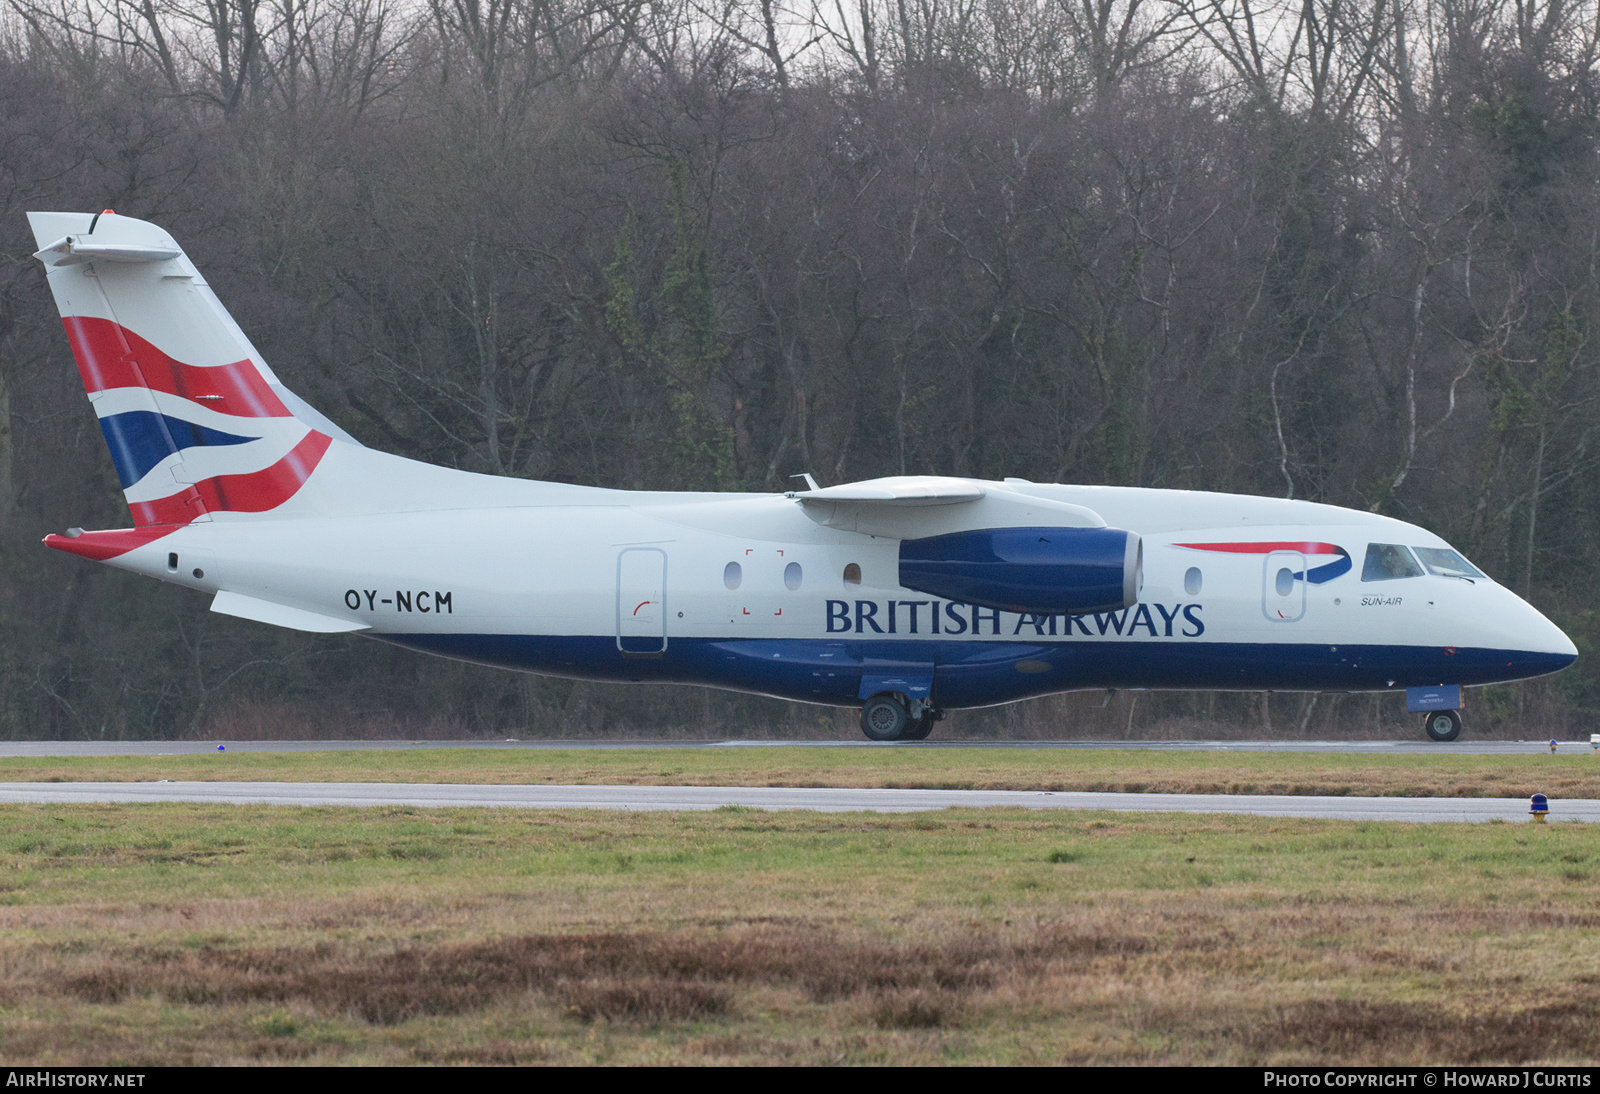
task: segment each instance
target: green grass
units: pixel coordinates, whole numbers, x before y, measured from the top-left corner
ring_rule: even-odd
[[[0,1057],[9,1063],[468,1062],[968,1062],[1367,1063],[1581,1061],[1600,1059],[1600,854],[1586,825],[1414,825],[1247,818],[950,811],[905,816],[735,810],[695,814],[150,805],[144,806],[0,806]]]
[[[1537,791],[1561,798],[1600,797],[1600,760],[1588,754],[1471,755],[1414,753],[1397,755],[1210,752],[1142,752],[1123,750],[820,749],[775,747],[755,749],[503,750],[450,749],[290,753],[209,753],[199,755],[0,759],[0,781],[213,780],[644,784],[1120,791],[1141,792],[1525,797]]]

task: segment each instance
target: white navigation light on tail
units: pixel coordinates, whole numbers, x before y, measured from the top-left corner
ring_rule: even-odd
[[[600,680],[687,682],[862,709],[862,729],[874,740],[925,738],[942,712],[1079,688],[1403,691],[1433,740],[1460,733],[1461,687],[1534,677],[1570,665],[1577,651],[1559,628],[1423,528],[1367,513],[1306,502],[1211,493],[903,476],[779,494],[625,492],[487,476],[427,465],[363,447],[281,384],[175,241],[156,225],[109,213],[29,213],[49,282],[132,517],[132,528],[47,536],[48,546],[211,594],[213,610],[300,631],[361,633],[409,648],[511,669]]]

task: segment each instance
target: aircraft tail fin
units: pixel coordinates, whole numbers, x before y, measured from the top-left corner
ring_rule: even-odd
[[[174,526],[209,520],[218,512],[261,513],[277,509],[301,490],[334,442],[358,443],[282,385],[171,236],[154,224],[109,213],[29,213],[29,220],[87,393],[97,415],[136,527]]]

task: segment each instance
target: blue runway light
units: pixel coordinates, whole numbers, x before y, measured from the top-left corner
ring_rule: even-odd
[[[1536,822],[1545,822],[1549,809],[1547,796],[1541,793],[1535,793],[1530,799],[1530,814]]]
[[[222,752],[220,751],[225,751],[225,745],[218,744],[217,751]]]

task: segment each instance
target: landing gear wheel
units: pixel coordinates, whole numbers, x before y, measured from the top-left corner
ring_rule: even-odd
[[[922,740],[927,738],[931,732],[936,719],[933,711],[925,708],[923,712],[918,718],[909,720],[907,728],[901,733],[900,740]]]
[[[1431,711],[1425,718],[1424,727],[1427,737],[1434,742],[1448,742],[1456,740],[1461,733],[1462,721],[1458,711]]]
[[[869,698],[862,708],[861,722],[863,731],[871,741],[893,741],[902,739],[912,723],[905,705],[892,693],[880,693]]]

